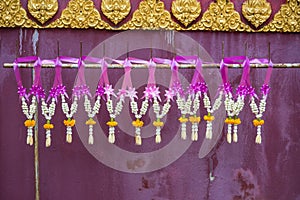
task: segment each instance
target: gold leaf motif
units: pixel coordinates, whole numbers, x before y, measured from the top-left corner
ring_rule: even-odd
[[[178,20],[183,24],[186,26],[187,26],[196,19],[200,15],[201,11],[201,3],[196,0],[176,0],[172,2],[172,8],[171,6],[172,13],[176,18]]]
[[[191,30],[202,30],[223,31],[251,31],[251,28],[245,24],[241,21],[239,13],[234,9],[234,5],[232,2],[225,0],[216,0],[216,2],[211,3],[208,9],[204,14],[200,22],[199,22],[191,27]]]
[[[252,24],[257,28],[258,27],[266,21],[270,16],[272,12],[271,5],[270,3],[265,0],[248,0],[244,2],[242,6],[242,12],[244,17]]]
[[[158,0],[144,0],[139,3],[139,8],[134,12],[133,17],[129,22],[123,25],[123,26],[119,28],[123,30],[126,29],[157,29],[161,28],[166,29],[173,29],[174,27],[174,23],[171,19],[171,16],[169,12],[165,10],[164,4],[162,1]]]
[[[58,9],[58,4],[57,0],[28,0],[28,9],[31,15],[39,21],[39,22],[43,24],[50,19],[55,15]]]
[[[268,31],[275,32],[273,31],[280,32],[300,32],[300,0],[287,0],[287,3],[282,5],[280,10],[275,16],[273,21],[262,29],[264,31]]]
[[[108,24],[102,21],[99,13],[96,9],[92,0],[71,0],[68,4],[67,8],[62,11],[62,14],[60,18],[56,20],[52,23],[47,26],[50,28],[57,28],[55,27],[62,28],[105,28],[105,26],[108,30]]]
[[[102,0],[101,9],[104,15],[115,24],[117,24],[125,18],[129,13],[131,9],[131,7],[130,0]]]
[[[25,27],[34,27],[34,28],[38,27],[38,25],[29,19],[28,20],[27,14],[24,8],[23,9],[19,0],[3,0],[1,1],[0,2],[0,27],[20,27],[18,26]]]

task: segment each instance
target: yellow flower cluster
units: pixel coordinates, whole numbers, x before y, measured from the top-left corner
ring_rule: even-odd
[[[254,119],[253,121],[253,125],[257,127],[258,126],[262,126],[264,124],[264,120],[258,119]]]
[[[205,115],[204,118],[205,121],[213,121],[215,119],[214,116],[210,115]]]
[[[111,127],[114,127],[118,125],[118,122],[117,122],[112,119],[110,120],[112,121],[109,121],[105,124]]]
[[[87,125],[95,125],[96,123],[96,121],[91,118],[89,119],[84,123]]]
[[[165,124],[159,120],[157,120],[153,122],[153,126],[157,127],[161,127]]]
[[[144,122],[139,119],[136,119],[136,120],[132,122],[132,125],[135,127],[143,127],[144,123]]]
[[[188,122],[188,118],[187,118],[184,116],[183,116],[178,119],[180,123],[184,123]]]
[[[73,127],[75,125],[76,121],[75,119],[72,119],[68,118],[70,119],[64,120],[64,125],[66,126]]]
[[[25,127],[34,127],[36,123],[35,120],[31,120],[29,119],[24,122]]]
[[[228,124],[238,125],[242,123],[241,122],[240,118],[235,118],[237,119],[231,118],[226,118],[225,123]]]
[[[196,116],[190,116],[189,119],[190,122],[193,123],[199,123],[201,120],[201,118]]]

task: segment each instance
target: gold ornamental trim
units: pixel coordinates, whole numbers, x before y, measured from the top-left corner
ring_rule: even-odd
[[[139,4],[138,9],[136,9],[125,24],[118,26],[125,18],[129,18],[132,0],[102,0],[100,8],[96,8],[93,0],[69,0],[67,7],[63,9],[61,15],[55,20],[52,18],[57,15],[58,5],[59,0],[28,0],[28,13],[22,6],[19,0],[0,0],[0,27],[6,27],[45,28],[68,28],[87,29],[85,28],[112,30],[137,30],[142,29],[151,30],[164,29],[168,30],[187,31],[193,30],[214,31],[247,32],[300,32],[300,0],[288,0],[275,15],[273,19],[269,22],[268,20],[272,12],[271,4],[266,0],[243,0],[242,13],[245,18],[252,26],[247,25],[242,21],[240,16],[231,0],[216,0],[211,2],[208,9],[201,11],[201,0],[173,0],[171,6],[171,11],[166,10],[163,0],[142,0]],[[113,26],[102,20],[100,12],[115,24]],[[28,18],[29,12],[34,20]],[[172,12],[174,18],[170,17]],[[174,22],[175,17],[178,21]]]
[[[265,22],[271,15],[272,11],[271,4],[265,0],[248,0],[244,2],[242,6],[242,13],[245,18],[253,25],[257,28]]]
[[[176,19],[186,26],[187,26],[190,24],[200,16],[201,10],[201,3],[196,0],[176,0],[172,2],[172,5],[171,10]]]
[[[145,29],[149,30],[166,29],[175,29],[179,27],[174,21],[172,21],[170,13],[166,10],[165,11],[165,7],[164,2],[163,2],[159,0],[145,0],[141,1],[138,8],[133,14],[133,15],[132,19],[121,27],[120,28],[121,30],[134,29]]]
[[[287,0],[287,3],[282,5],[279,12],[275,15],[274,20],[269,24],[262,28],[262,31],[267,32],[300,32],[300,0]]]
[[[26,12],[24,8],[23,9],[19,0],[3,0],[1,1],[0,2],[0,27],[20,27],[33,28],[37,28],[39,27],[36,23],[29,19]]]
[[[101,9],[104,15],[111,21],[115,24],[117,24],[123,20],[129,13],[131,9],[131,7],[130,0],[102,0],[101,7]]]
[[[56,20],[52,23],[51,23],[45,28],[90,28],[109,29],[109,25],[101,19],[100,14],[97,9],[96,9],[93,1],[91,0],[71,0],[68,4],[66,9],[63,10],[61,16]]]
[[[58,9],[58,1],[56,0],[28,0],[28,9],[30,14],[42,24],[43,24],[50,19],[55,15]]]
[[[194,24],[191,28],[191,30],[201,30],[222,31],[245,31],[249,32],[253,30],[247,25],[242,22],[240,18],[240,14],[236,11],[235,12],[234,4],[231,2],[227,0],[216,0],[216,2],[211,3],[208,9],[204,14],[202,18],[198,23]]]

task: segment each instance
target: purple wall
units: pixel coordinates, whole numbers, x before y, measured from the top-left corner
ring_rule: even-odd
[[[65,143],[64,127],[61,122],[64,118],[60,110],[56,113],[53,121],[56,126],[53,135],[53,144],[47,150],[44,146],[44,131],[40,130],[39,144],[40,184],[40,196],[41,200],[54,199],[122,199],[126,200],[139,199],[155,200],[174,199],[189,199],[193,200],[208,199],[214,200],[225,199],[243,199],[239,196],[246,190],[254,194],[255,199],[300,200],[300,160],[300,136],[299,132],[300,100],[299,92],[300,84],[300,69],[274,69],[270,85],[272,89],[268,101],[267,110],[264,117],[266,122],[263,132],[263,145],[254,145],[255,132],[250,120],[253,116],[248,106],[240,115],[244,122],[240,127],[240,138],[237,144],[227,144],[224,131],[213,150],[203,159],[199,159],[198,153],[202,143],[205,124],[201,122],[200,129],[201,136],[199,142],[193,143],[181,157],[170,165],[164,168],[153,172],[138,174],[120,172],[110,168],[95,159],[86,149],[75,131],[72,145]],[[0,199],[34,199],[35,193],[34,170],[34,153],[33,148],[25,145],[26,131],[22,124],[25,118],[21,112],[13,70],[1,67],[0,80],[0,134]],[[222,56],[221,44],[223,40],[225,45],[224,51],[226,56],[243,55],[245,51],[244,43],[248,42],[248,57],[268,57],[268,42],[271,42],[271,58],[274,63],[287,62],[285,63],[300,62],[300,34],[260,33],[253,34],[239,33],[207,32],[190,32],[185,34],[195,39],[208,53],[214,61],[219,62]],[[83,41],[83,55],[88,54],[97,44],[118,32],[91,30],[38,30],[38,55],[43,58],[54,58],[57,54],[56,40],[60,40],[60,55],[79,57],[79,42]],[[12,62],[16,56],[16,43],[19,39],[22,31],[22,49],[21,56],[33,55],[32,39],[34,30],[20,29],[1,29],[0,63],[2,67],[4,62]],[[176,120],[178,114],[175,110],[170,118],[173,123],[165,132],[167,140],[161,144],[153,147],[153,138],[145,140],[141,148],[134,147],[133,138],[123,136],[120,132],[118,145],[123,148],[135,152],[147,152],[161,148],[176,135],[174,133],[178,127]],[[251,76],[253,85],[258,88],[263,81],[265,69],[252,69]],[[76,75],[73,69],[63,69],[64,81],[70,91]],[[42,75],[43,85],[47,90],[51,87],[53,74],[51,69],[43,69]],[[23,84],[28,88],[31,83],[31,70],[22,69]],[[230,78],[236,87],[240,76],[240,70],[230,69]],[[122,72],[118,71],[109,73],[112,84],[116,83]],[[129,56],[148,57],[148,51],[141,51],[146,53],[131,52]],[[169,54],[157,50],[153,52],[153,56],[164,57]],[[192,74],[192,70],[182,70],[188,80]],[[210,171],[215,178],[212,182],[208,179]],[[38,126],[42,127],[43,119]]]

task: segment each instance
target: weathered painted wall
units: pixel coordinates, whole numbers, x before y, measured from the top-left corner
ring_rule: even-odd
[[[255,132],[249,120],[241,125],[239,143],[229,145],[225,140],[225,132],[211,153],[201,160],[197,157],[203,138],[202,134],[199,142],[193,143],[187,151],[177,160],[169,166],[154,172],[139,174],[126,173],[117,171],[106,166],[97,160],[88,152],[75,131],[73,143],[70,145],[65,142],[64,126],[61,122],[64,118],[60,110],[55,114],[54,124],[56,125],[53,137],[53,145],[48,150],[44,146],[44,134],[42,129],[39,136],[40,189],[40,196],[42,200],[53,199],[121,199],[126,200],[139,199],[152,200],[175,199],[189,199],[193,200],[208,199],[214,200],[225,199],[238,199],[242,189],[246,181],[252,182],[254,187],[255,199],[295,200],[300,199],[300,177],[299,170],[300,140],[299,127],[300,98],[299,94],[300,82],[300,69],[274,69],[271,83],[272,90],[268,100],[267,111],[265,115],[264,140],[262,145],[254,145]],[[0,189],[0,199],[34,199],[35,192],[33,148],[25,145],[25,129],[23,125],[24,117],[21,111],[17,94],[17,87],[12,69],[1,68],[0,79]],[[190,32],[185,34],[195,39],[211,56],[215,62],[219,62],[222,56],[221,44],[223,40],[225,45],[224,51],[226,56],[243,55],[245,50],[244,42],[248,42],[248,57],[268,57],[268,42],[271,42],[271,58],[275,63],[286,62],[300,62],[300,55],[299,51],[300,41],[299,34],[262,33],[252,34],[240,33]],[[88,54],[98,43],[118,33],[98,30],[38,30],[38,55],[43,58],[54,58],[57,54],[56,40],[60,40],[60,55],[79,57],[79,41],[83,42],[83,54]],[[16,40],[22,44],[21,56],[33,55],[33,46],[32,41],[34,30],[20,29],[1,29],[0,66],[5,62],[12,62],[16,56]],[[134,147],[131,137],[119,134],[119,144],[122,148],[135,152],[147,152],[161,148],[174,137],[178,127],[176,116],[172,118],[175,124],[166,129],[166,141],[153,148],[153,138],[145,140],[141,148]],[[257,69],[251,71],[252,83],[258,88],[263,81],[265,69]],[[63,69],[64,80],[70,92],[76,73],[73,69]],[[53,74],[51,69],[44,69],[42,73],[43,85],[47,90],[51,87]],[[31,70],[22,70],[22,75],[25,86],[29,87],[31,80]],[[240,70],[231,69],[230,78],[236,86],[240,77]],[[118,71],[109,73],[112,83],[116,83],[122,72]],[[252,119],[251,110],[247,107],[241,115],[242,119]],[[187,78],[191,78],[192,70],[181,71]],[[154,51],[153,56],[161,57],[166,56],[159,51]],[[281,2],[273,1],[272,5],[278,9]],[[200,127],[200,131],[203,135],[205,126],[203,122]],[[212,182],[209,178],[210,171],[215,178]],[[144,50],[146,59],[149,52]],[[243,178],[234,175],[241,173]],[[235,1],[238,6],[241,1]],[[40,128],[44,122],[40,121]],[[97,0],[96,5],[101,5]],[[133,51],[130,56],[135,56]]]

